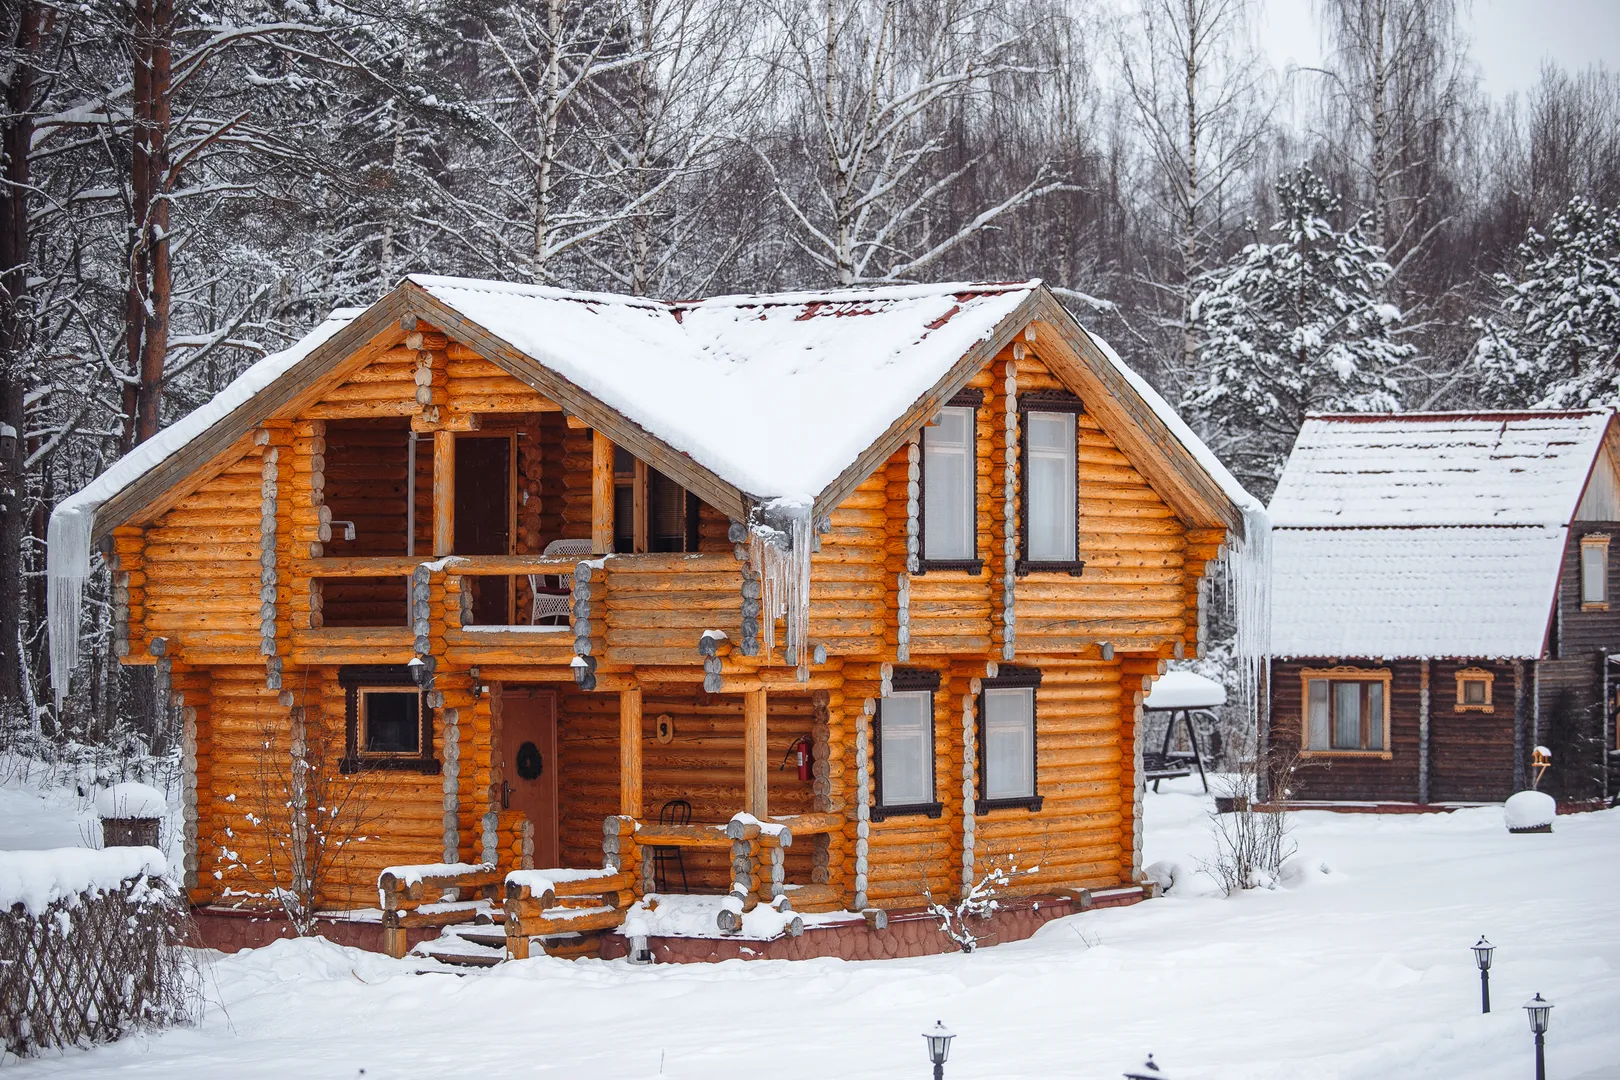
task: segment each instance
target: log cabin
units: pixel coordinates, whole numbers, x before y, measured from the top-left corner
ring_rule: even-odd
[[[1620,532],[1620,426],[1609,410],[1317,416],[1304,423],[1272,501],[1274,559],[1268,745],[1298,750],[1312,765],[1298,786],[1304,800],[1367,803],[1400,810],[1424,804],[1500,801],[1535,782],[1537,747],[1550,752],[1551,764],[1539,787],[1570,803],[1602,800],[1613,794],[1616,687],[1620,687],[1620,577],[1609,544]]]
[[[1260,509],[1147,384],[1037,283],[918,286],[671,302],[415,275],[367,309],[339,311],[290,350],[264,358],[211,402],[143,445],[54,512],[51,530],[54,670],[72,672],[76,597],[97,544],[110,564],[122,662],[156,666],[184,725],[185,886],[203,911],[308,889],[322,909],[377,908],[401,949],[404,929],[455,919],[455,906],[424,907],[422,887],[504,893],[512,955],[581,930],[601,938],[651,893],[722,897],[716,922],[736,933],[752,909],[864,913],[867,922],[960,894],[998,866],[1019,866],[1003,892],[1065,901],[1141,895],[1140,702],[1167,662],[1199,653],[1206,567],[1265,520]]]

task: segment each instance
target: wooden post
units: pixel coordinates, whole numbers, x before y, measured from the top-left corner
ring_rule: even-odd
[[[633,552],[638,553],[646,553],[649,549],[648,508],[648,480],[646,463],[638,459],[634,463],[634,477],[632,491],[633,523],[632,529],[633,539]]]
[[[433,553],[436,558],[454,554],[455,458],[455,434],[450,431],[440,430],[434,432],[433,457]]]
[[[613,468],[614,448],[610,439],[599,431],[593,431],[592,456],[592,554],[605,554],[611,552],[614,534],[614,481]]]
[[[1528,747],[1525,743],[1530,713],[1530,705],[1524,660],[1515,660],[1513,666],[1514,683],[1513,776],[1514,791],[1525,790],[1529,785],[1527,770]]]
[[[760,689],[745,692],[743,696],[745,768],[745,811],[764,821],[768,816],[766,743],[767,745],[767,690]]]
[[[1423,658],[1420,664],[1420,684],[1418,802],[1423,804],[1430,802],[1431,734],[1431,668],[1429,658]]]
[[[620,711],[620,763],[621,815],[639,820],[642,815],[642,692],[639,686],[621,690],[619,699]]]

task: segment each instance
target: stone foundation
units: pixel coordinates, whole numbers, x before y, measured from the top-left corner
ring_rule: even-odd
[[[194,931],[191,945],[233,952],[246,948],[260,948],[279,939],[297,937],[286,917],[277,914],[212,907],[196,907],[192,912]],[[339,945],[382,952],[382,928],[380,922],[339,919],[317,919],[315,933]],[[438,928],[417,928],[406,931],[409,945],[438,937]]]
[[[858,915],[830,925],[808,926],[799,937],[784,936],[767,940],[714,938],[654,937],[647,941],[657,963],[700,963],[736,959],[775,959],[798,960],[833,956],[848,960],[870,960],[922,956],[957,951],[958,947],[940,930],[938,919],[923,910],[890,911],[885,929],[872,929]],[[1132,905],[1146,897],[1141,886],[1091,892],[1089,906],[1069,896],[1036,896],[1006,900],[995,916],[970,924],[982,947],[1029,938],[1045,923],[1083,910]],[[629,941],[619,934],[603,934],[601,954],[605,960],[628,955]]]

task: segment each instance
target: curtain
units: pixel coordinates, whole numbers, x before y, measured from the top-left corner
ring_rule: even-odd
[[[973,435],[974,409],[966,407],[948,407],[943,409],[937,422],[923,429],[924,465],[924,558],[930,560],[970,560],[974,558],[974,486]]]
[[[686,540],[686,492],[681,486],[655,470],[648,468],[648,508],[649,550],[655,552],[684,552]]]
[[[1333,747],[1337,749],[1361,749],[1361,684],[1354,682],[1333,682]]]
[[[1034,688],[986,688],[984,695],[984,727],[985,797],[991,800],[1031,797],[1034,793]]]
[[[1329,681],[1324,679],[1311,679],[1309,684],[1308,736],[1307,745],[1309,749],[1324,750],[1329,748],[1329,720],[1330,716],[1329,695]]]
[[[882,701],[880,720],[880,739],[882,803],[887,806],[915,805],[934,801],[932,778],[932,693],[928,691],[895,692]]]
[[[1380,683],[1367,683],[1368,721],[1367,749],[1383,750],[1384,716],[1384,685]]]
[[[1028,479],[1027,483],[1028,515],[1027,558],[1032,561],[1071,562],[1076,561],[1076,415],[1070,412],[1031,412],[1027,414]]]
[[[1606,603],[1607,554],[1607,545],[1585,543],[1581,547],[1582,591],[1582,603]]]

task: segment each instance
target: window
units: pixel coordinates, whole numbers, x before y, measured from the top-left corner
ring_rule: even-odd
[[[1024,474],[1021,508],[1022,548],[1017,572],[1056,571],[1077,575],[1084,569],[1078,553],[1077,470],[1077,417],[1082,408],[1079,399],[1068,393],[1033,393],[1020,399],[1022,451]]]
[[[346,746],[339,770],[347,774],[365,769],[396,769],[439,773],[439,763],[432,755],[431,710],[427,707],[424,693],[416,684],[410,667],[368,666],[348,666],[339,670],[339,682],[346,692]]]
[[[1581,599],[1583,611],[1608,611],[1608,570],[1609,536],[1605,534],[1589,534],[1581,538]]]
[[[614,447],[614,549],[620,553],[697,551],[698,500],[675,482],[638,459],[625,448]]]
[[[895,814],[925,814],[930,817],[940,817],[941,805],[936,799],[933,738],[934,720],[934,694],[939,684],[938,672],[918,671],[895,671],[892,692],[881,701],[876,719],[876,799],[871,818],[876,821]]]
[[[1041,677],[1037,670],[1003,667],[997,677],[983,682],[979,705],[979,793],[976,811],[1018,807],[1039,811],[1043,802],[1037,791],[1036,743],[1036,693]]]
[[[1370,754],[1389,758],[1389,703],[1391,676],[1387,669],[1376,670],[1340,667],[1326,670],[1306,670],[1302,672],[1302,688],[1304,703],[1303,748],[1306,753]]]
[[[1460,712],[1476,711],[1489,713],[1494,711],[1493,700],[1494,674],[1482,668],[1467,668],[1456,671],[1456,698],[1455,711]]]
[[[977,559],[976,544],[977,527],[976,410],[983,396],[979,392],[963,392],[950,402],[922,432],[921,504],[919,508],[922,556],[919,569],[981,571],[982,563]]]

